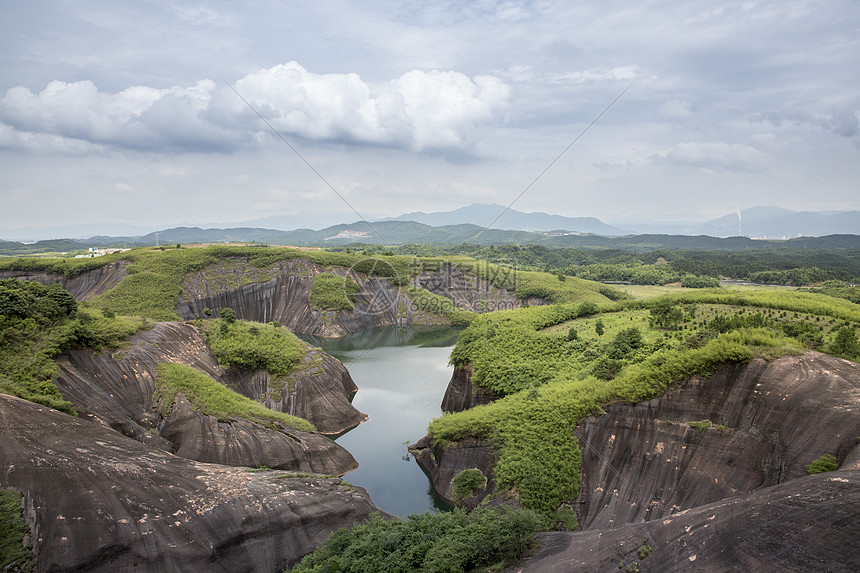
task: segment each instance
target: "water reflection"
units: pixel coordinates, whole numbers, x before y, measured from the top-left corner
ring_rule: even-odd
[[[369,415],[369,420],[335,439],[358,460],[360,467],[344,477],[350,482],[366,488],[377,506],[389,513],[400,516],[448,508],[429,486],[429,480],[411,456],[407,456],[406,444],[415,442],[425,434],[429,421],[441,415],[440,404],[453,369],[447,365],[451,349],[461,329],[449,327],[381,327],[352,334],[339,339],[326,339],[308,336],[302,338],[340,359],[346,365],[359,388],[353,403],[360,411]]]

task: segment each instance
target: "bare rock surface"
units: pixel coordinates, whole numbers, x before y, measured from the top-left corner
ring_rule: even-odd
[[[860,570],[860,546],[857,542],[860,519],[860,470],[855,469],[807,476],[643,523],[628,524],[615,529],[565,533],[561,532],[540,534],[538,538],[541,548],[534,556],[509,569],[508,573],[616,572],[620,571],[721,573],[733,571],[754,573],[789,572],[853,573]]]
[[[185,283],[177,311],[184,318],[202,317],[205,307],[214,312],[221,308],[231,307],[240,318],[261,322],[276,321],[296,332],[326,337],[336,337],[378,326],[431,325],[449,324],[444,316],[426,312],[418,308],[411,297],[387,279],[370,276],[342,267],[328,267],[300,259],[285,261],[270,269],[257,269],[239,259],[225,261],[193,274]],[[487,281],[468,274],[451,265],[443,265],[440,270],[423,272],[411,279],[411,284],[452,300],[458,308],[480,312],[520,307],[525,303],[513,293],[496,287]],[[323,272],[347,277],[360,287],[353,311],[336,311],[313,309],[308,301],[315,276]],[[534,298],[526,302],[532,305],[543,304],[543,300]]]
[[[448,502],[454,503],[453,480],[458,473],[465,469],[479,469],[487,478],[487,484],[470,498],[465,500],[455,500],[460,505],[473,509],[488,495],[492,493],[495,487],[493,472],[496,460],[489,443],[485,440],[469,439],[457,443],[448,448],[434,447],[429,437],[425,436],[418,442],[407,447],[409,451],[430,478],[435,491]]]
[[[19,489],[25,495],[25,518],[31,528],[37,571],[171,571],[280,572],[322,543],[331,532],[367,518],[376,509],[364,489],[350,486],[338,478],[298,477],[278,471],[251,472],[246,469],[191,461],[148,446],[92,421],[73,417],[20,399],[0,394],[0,487]]]
[[[126,267],[130,264],[126,261],[118,261],[87,272],[71,278],[59,273],[54,273],[19,271],[0,271],[0,279],[13,278],[36,281],[46,285],[59,283],[73,295],[77,300],[88,300],[115,287],[127,274]]]
[[[633,405],[619,404],[608,407],[605,415],[587,419],[576,428],[583,454],[582,469],[583,479],[577,511],[582,529],[606,529],[632,522],[649,520],[807,475],[805,466],[826,453],[844,458],[860,437],[860,365],[814,351],[795,357],[783,357],[768,364],[763,359],[717,371],[709,378],[695,378],[659,398]],[[708,421],[711,427],[690,427],[690,423]]]
[[[265,274],[237,260],[214,266],[194,274],[186,281],[177,312],[184,318],[201,317],[204,307],[215,311],[227,307],[233,309],[241,319],[262,322],[278,322],[295,332],[327,337],[338,337],[372,327],[398,325],[435,325],[448,323],[444,317],[424,312],[416,308],[411,298],[385,278],[370,277],[342,267],[325,267],[306,260],[297,259],[283,262]],[[309,302],[314,276],[324,272],[347,277],[360,286],[353,311],[336,311],[313,309]],[[223,266],[232,264],[228,279],[223,278]]]
[[[489,403],[497,398],[493,393],[471,382],[472,370],[469,366],[455,367],[443,398],[441,407],[444,412],[459,412],[480,405]]]
[[[72,350],[58,359],[59,374],[55,382],[65,398],[74,404],[81,415],[97,419],[103,424],[141,442],[198,460],[248,466],[257,465],[336,475],[341,475],[356,468],[358,464],[347,451],[326,437],[316,433],[300,432],[285,427],[273,428],[245,420],[220,420],[193,410],[181,394],[168,408],[154,397],[157,365],[164,362],[180,363],[200,370],[223,384],[258,400],[264,396],[270,397],[268,373],[264,371],[250,372],[220,367],[206,344],[202,334],[189,323],[159,323],[153,328],[134,335],[125,349],[97,354],[84,350]],[[333,358],[319,360],[318,372],[306,371],[279,392],[281,400],[276,402],[267,397],[272,406],[283,406],[332,432],[344,431],[366,418],[348,402],[356,387],[342,365]],[[328,377],[325,366],[338,366]]]

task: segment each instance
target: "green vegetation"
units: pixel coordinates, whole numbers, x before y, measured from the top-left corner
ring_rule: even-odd
[[[118,348],[122,340],[151,324],[143,320],[102,314],[82,303],[78,304],[72,296],[57,283],[47,287],[35,281],[0,280],[0,391],[72,414],[76,413],[74,406],[62,397],[53,382],[58,370],[53,358],[72,347],[85,347],[98,351]]]
[[[648,542],[644,542],[637,550],[637,555],[640,560],[644,559],[650,555],[653,552],[654,548],[646,543]]]
[[[841,299],[816,294],[774,290],[740,291],[724,289],[693,291],[653,299],[620,301],[597,307],[567,304],[528,308],[479,316],[461,335],[451,357],[452,364],[472,368],[472,382],[500,397],[496,402],[442,417],[430,423],[429,433],[438,447],[470,437],[490,440],[496,453],[496,495],[514,496],[526,506],[549,516],[578,495],[580,452],[572,430],[587,415],[596,414],[613,402],[634,402],[662,395],[673,383],[695,375],[707,375],[720,365],[745,362],[757,356],[769,360],[809,348],[852,349],[860,314],[857,305]],[[706,420],[688,424],[701,432],[713,425]],[[597,325],[603,325],[604,334],[599,336]]]
[[[325,310],[340,310],[353,311],[355,299],[360,289],[349,277],[326,273],[320,273],[314,276],[309,301],[314,308]]]
[[[446,297],[440,295],[436,295],[422,288],[413,286],[407,286],[402,290],[412,298],[412,302],[416,310],[446,316],[453,325],[464,326],[470,324],[473,319],[477,316],[477,313],[457,308],[452,300]]]
[[[216,320],[195,321],[195,325],[202,329],[206,336],[207,343],[222,366],[234,366],[250,370],[259,369],[267,369],[272,376],[277,378],[285,376],[301,362],[305,354],[304,347],[297,337],[285,328],[278,328],[272,325],[233,320],[231,323],[227,317]],[[226,312],[230,309],[221,309],[220,313],[223,318]]]
[[[698,431],[699,434],[702,434],[704,431],[712,426],[712,422],[709,420],[701,420],[703,421],[689,422],[688,424],[690,427]]]
[[[28,572],[33,570],[35,563],[32,548],[24,544],[24,540],[30,533],[30,529],[24,520],[21,504],[23,495],[20,491],[12,489],[0,490],[0,570],[11,572]]]
[[[280,423],[299,431],[315,431],[314,426],[305,420],[284,413],[273,411],[250,399],[222,385],[204,373],[184,365],[172,363],[161,363],[156,370],[157,377],[155,397],[163,399],[162,415],[167,415],[169,408],[178,393],[182,393],[197,409],[205,414],[228,420],[238,418],[243,418],[259,422],[272,427]]]
[[[452,480],[452,488],[454,501],[466,498],[472,497],[478,489],[485,487],[487,483],[487,478],[478,468],[467,468],[457,473]]]
[[[834,456],[828,454],[824,454],[818,459],[806,466],[807,472],[810,475],[838,470],[839,465],[838,459]]]
[[[478,571],[497,570],[520,559],[534,547],[533,535],[545,527],[545,520],[533,512],[505,507],[482,507],[470,513],[460,509],[445,513],[414,515],[403,521],[386,521],[376,515],[368,523],[337,531],[330,536],[326,543],[292,569],[292,573],[376,573],[382,571],[393,573],[419,572],[426,573],[453,573],[465,571]]]

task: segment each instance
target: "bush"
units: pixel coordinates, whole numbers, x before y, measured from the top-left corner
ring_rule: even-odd
[[[330,536],[326,542],[292,569],[291,573],[374,573],[378,572],[403,573],[418,571],[426,573],[454,573],[513,563],[528,553],[534,547],[534,535],[544,528],[545,522],[540,516],[527,510],[504,507],[482,507],[470,513],[458,508],[449,513],[410,515],[406,521],[397,520],[387,521],[375,515],[368,523],[337,531]]]
[[[837,470],[839,466],[838,459],[834,456],[828,454],[824,454],[818,459],[806,466],[807,472],[810,475],[821,473],[824,473]]]
[[[458,500],[471,497],[475,495],[476,491],[486,486],[487,482],[486,476],[477,468],[470,468],[459,471],[452,480],[453,500]]]
[[[19,572],[28,572],[33,570],[35,563],[31,546],[25,546],[23,542],[26,536],[30,534],[30,529],[24,520],[21,502],[23,496],[20,491],[12,489],[0,490],[0,571]]]

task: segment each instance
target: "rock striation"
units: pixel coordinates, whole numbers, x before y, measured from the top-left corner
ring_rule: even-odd
[[[37,572],[96,571],[170,571],[281,572],[322,543],[331,532],[363,520],[377,510],[364,490],[332,477],[302,477],[278,471],[253,472],[243,468],[197,462],[146,445],[122,435],[95,421],[70,416],[17,398],[0,394],[0,487],[18,489],[24,493],[24,516],[30,527]]]
[[[70,278],[60,273],[54,273],[19,271],[0,271],[0,279],[11,278],[36,281],[46,285],[59,283],[78,300],[89,300],[115,287],[127,274],[128,261],[117,261]]]
[[[58,358],[59,374],[55,381],[63,396],[75,405],[79,413],[140,442],[196,460],[247,466],[262,465],[270,467],[343,476],[358,465],[347,451],[328,438],[317,433],[299,432],[285,427],[273,428],[246,420],[221,420],[194,410],[181,393],[169,407],[154,399],[156,366],[164,362],[175,362],[195,368],[252,399],[266,398],[267,403],[309,420],[321,429],[336,433],[355,426],[366,418],[348,402],[356,387],[342,365],[331,357],[321,359],[317,371],[305,370],[278,392],[281,400],[272,400],[267,371],[247,371],[219,366],[200,332],[190,324],[169,321],[134,335],[123,350],[98,354],[85,350],[73,350]]]
[[[854,573],[860,565],[860,547],[857,543],[857,525],[860,521],[860,470],[854,469],[803,477],[642,523],[633,523],[609,530],[592,530],[570,533],[560,532],[540,534],[538,538],[541,550],[508,571],[512,573],[558,573],[572,571],[616,571],[712,573],[734,571],[762,573],[793,571],[799,572]]]
[[[336,337],[378,326],[433,325],[448,324],[448,320],[443,316],[422,311],[409,295],[385,278],[374,277],[343,267],[327,267],[300,259],[281,262],[277,267],[263,271],[254,268],[240,260],[229,260],[195,273],[185,282],[177,311],[185,319],[203,316],[203,309],[232,308],[240,318],[260,322],[278,322],[295,332],[326,337]],[[412,278],[412,284],[449,298],[460,308],[482,312],[522,306],[523,302],[512,293],[465,273],[450,265],[443,265],[439,271],[426,271]],[[346,276],[360,287],[353,311],[326,311],[312,308],[309,301],[314,276],[323,272]],[[529,304],[543,304],[541,299],[530,299]]]

